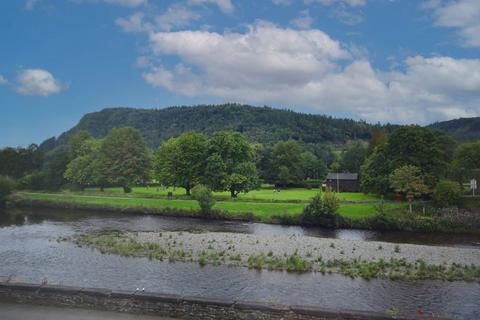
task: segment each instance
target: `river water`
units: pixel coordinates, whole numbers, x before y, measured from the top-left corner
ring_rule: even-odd
[[[103,255],[89,248],[79,248],[68,242],[56,242],[57,237],[94,230],[223,232],[237,232],[261,234],[291,234],[371,241],[401,242],[466,247],[472,247],[480,241],[480,237],[471,235],[450,235],[395,232],[389,233],[355,230],[330,230],[226,221],[212,221],[184,218],[174,218],[139,215],[46,209],[14,210],[0,213],[0,276],[10,276],[17,281],[30,282],[40,282],[45,279],[50,283],[55,284],[130,290],[141,287],[150,292],[173,293],[192,296],[227,297],[238,299],[278,303],[316,305],[326,308],[374,311],[384,311],[388,309],[398,309],[403,314],[413,316],[421,309],[423,313],[459,319],[480,319],[480,283],[430,281],[410,282],[382,280],[351,279],[340,275],[323,275],[315,273],[300,274],[274,271],[255,271],[240,267],[208,266],[202,267],[194,263],[175,263],[152,261],[145,258],[129,258],[111,255]]]

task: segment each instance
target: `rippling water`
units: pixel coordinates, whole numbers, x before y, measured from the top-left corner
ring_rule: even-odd
[[[342,230],[336,231],[233,222],[168,218],[135,215],[34,209],[25,211],[13,211],[0,213],[0,276],[14,276],[18,281],[38,282],[46,278],[49,283],[90,287],[117,288],[131,291],[140,286],[147,291],[218,297],[227,297],[248,300],[314,305],[330,308],[383,311],[395,306],[405,314],[414,315],[420,307],[426,313],[462,319],[480,319],[480,283],[430,281],[414,282],[350,279],[340,275],[324,275],[312,273],[300,274],[283,272],[255,271],[237,267],[213,266],[200,267],[196,264],[159,262],[141,258],[128,258],[110,255],[103,255],[92,249],[77,247],[70,243],[55,241],[60,236],[67,236],[79,232],[104,229],[150,231],[167,230],[240,232],[260,234],[294,234],[351,239],[376,240],[399,242],[406,241],[416,243],[444,244],[456,246],[469,246],[478,241],[477,237],[466,235],[445,236],[410,233],[396,233],[388,234],[357,230]]]

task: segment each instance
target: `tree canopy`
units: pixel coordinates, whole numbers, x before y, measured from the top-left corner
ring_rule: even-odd
[[[141,134],[136,128],[118,128],[112,129],[103,141],[100,150],[100,154],[102,164],[105,170],[105,177],[108,182],[112,184],[122,186],[127,193],[131,184],[147,183],[149,178],[150,165],[149,152]]]
[[[155,155],[154,166],[155,176],[162,185],[169,186],[178,186],[186,189],[186,194],[190,196],[190,190],[201,181],[205,168],[205,162],[207,155],[207,138],[205,135],[193,132],[187,132],[175,138],[171,138],[163,143],[157,151]]]
[[[362,185],[365,191],[384,193],[388,192],[390,184],[388,183],[389,177],[395,169],[408,165],[417,167],[420,171],[425,180],[426,185],[430,188],[434,187],[440,178],[447,176],[455,146],[455,142],[447,135],[431,129],[414,126],[406,126],[396,130],[388,137],[386,142],[376,147],[373,152],[366,160],[361,169],[361,173]]]

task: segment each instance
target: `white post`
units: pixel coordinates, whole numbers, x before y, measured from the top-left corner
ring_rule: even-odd
[[[339,193],[339,175],[337,171],[336,175],[337,179],[337,193]]]

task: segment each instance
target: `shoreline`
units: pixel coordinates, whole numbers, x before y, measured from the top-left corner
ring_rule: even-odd
[[[241,221],[248,222],[254,222],[278,225],[282,225],[324,227],[320,225],[306,225],[299,221],[299,215],[283,213],[266,217],[262,217],[250,212],[231,212],[217,209],[213,214],[206,216],[201,214],[199,210],[188,208],[176,208],[165,206],[127,206],[113,203],[109,204],[83,203],[74,199],[65,198],[61,199],[37,199],[25,197],[21,195],[17,195],[11,198],[11,204],[14,207],[29,208],[53,208],[57,209],[114,212],[128,213],[133,214],[156,215],[171,217],[178,217],[197,218],[209,220]],[[337,228],[346,229],[357,229],[364,230],[420,232],[430,233],[434,232],[447,233],[451,233],[480,234],[480,229],[456,228],[434,228],[424,227],[412,228],[408,226],[398,225],[389,225],[385,226],[382,220],[373,224],[367,221],[374,220],[381,217],[377,215],[361,219],[354,219],[342,217],[343,224]],[[73,197],[82,197],[75,194]],[[182,201],[180,200],[168,200],[171,201]],[[104,199],[109,197],[99,198]]]

